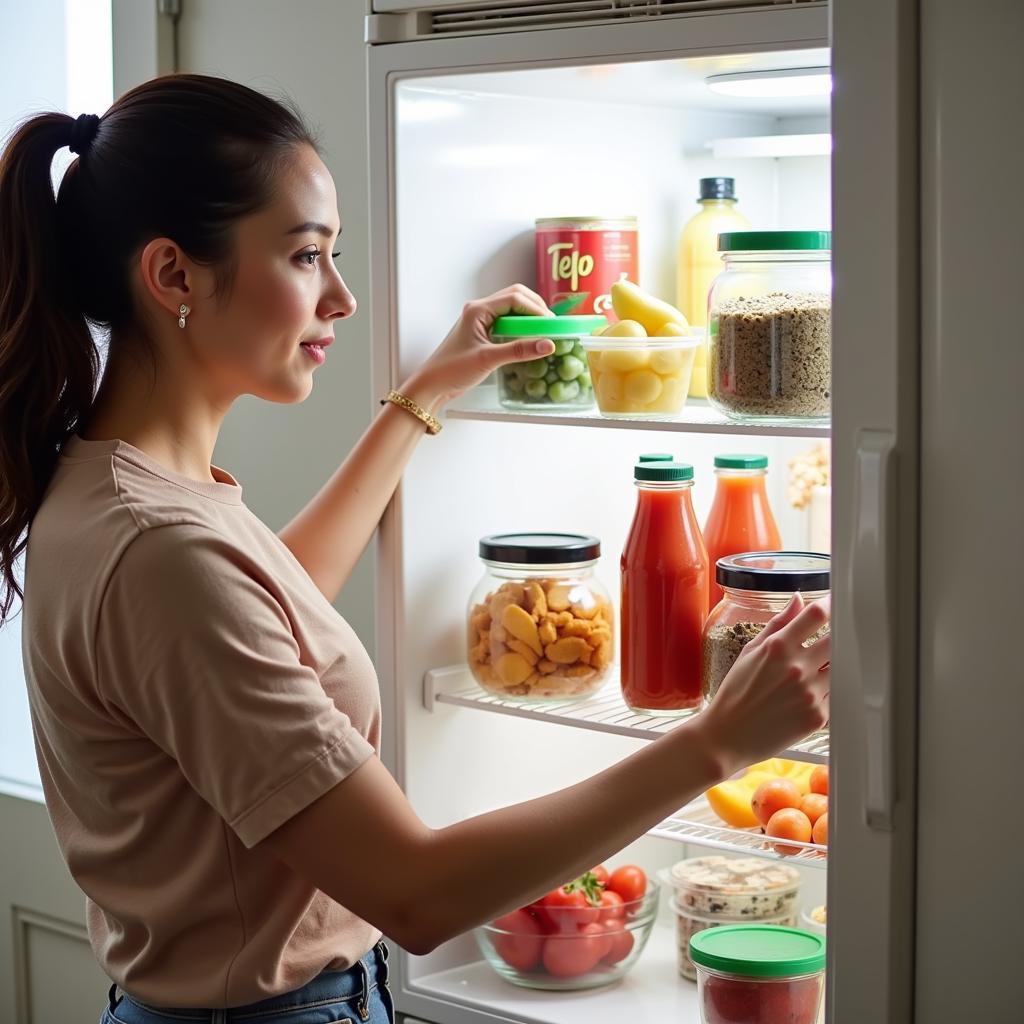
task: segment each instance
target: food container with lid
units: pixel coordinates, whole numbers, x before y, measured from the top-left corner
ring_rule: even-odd
[[[599,410],[603,416],[653,419],[670,418],[679,414],[685,404],[695,355],[703,336],[703,331],[692,329],[690,334],[662,337],[589,337],[582,340]]]
[[[524,533],[486,536],[479,541],[479,554],[487,570],[471,594],[468,607],[467,639],[469,668],[479,685],[489,692],[508,699],[533,700],[583,698],[597,691],[609,676],[614,650],[614,618],[610,596],[592,571],[600,555],[600,541],[593,536],[556,533]]]
[[[796,914],[801,874],[794,867],[757,857],[736,857],[714,854],[681,860],[661,875],[662,880],[673,890],[675,903],[680,910],[692,915],[732,920],[759,920]]]
[[[827,231],[737,231],[719,234],[718,244],[725,267],[713,281],[708,298],[708,398],[711,405],[731,419],[743,422],[825,422],[829,419],[831,392],[831,233]]]
[[[593,387],[581,341],[595,330],[608,326],[606,318],[598,315],[578,316],[507,316],[497,317],[491,329],[491,340],[496,343],[528,342],[532,344],[543,339],[550,339],[555,347],[554,354],[502,366],[497,370],[498,398],[502,406],[509,408],[577,409],[592,407],[594,400]]]
[[[744,924],[711,929],[697,933],[690,940],[690,955],[696,969],[701,1024],[816,1024],[824,990],[826,951],[825,938],[798,929],[759,924]]]
[[[723,916],[707,916],[690,913],[679,905],[675,899],[670,899],[669,905],[676,918],[677,948],[677,964],[680,975],[692,981],[696,981],[696,970],[690,957],[689,942],[693,935],[708,928],[719,927],[737,923],[745,923],[749,918],[735,919]],[[790,912],[779,915],[770,916],[758,919],[759,923],[777,925],[787,927],[795,927],[797,923],[796,913]]]
[[[828,554],[807,552],[762,551],[741,554],[719,559],[714,570],[716,580],[723,590],[723,598],[712,610],[703,629],[702,688],[705,701],[713,698],[720,684],[746,644],[761,632],[775,614],[783,610],[795,592],[800,592],[806,602],[818,601],[828,595],[830,586],[830,558]],[[829,629],[824,626],[820,636]]]

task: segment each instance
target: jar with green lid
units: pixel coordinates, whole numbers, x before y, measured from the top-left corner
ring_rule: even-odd
[[[740,231],[719,234],[718,245],[725,267],[713,282],[708,298],[709,349],[708,398],[711,404],[730,419],[741,422],[827,422],[830,415],[831,385],[831,233],[827,231]]]
[[[550,339],[555,345],[554,354],[503,366],[497,370],[499,403],[506,408],[578,409],[593,407],[594,393],[586,355],[581,343],[583,338],[608,325],[604,316],[523,316],[509,315],[496,318],[491,330],[491,340],[495,343],[508,343],[520,340],[535,342],[541,339]]]
[[[826,943],[823,936],[788,927],[746,924],[719,927],[698,932],[690,938],[690,956],[696,971],[701,1024],[813,1024],[817,1021],[824,991],[826,963]]]

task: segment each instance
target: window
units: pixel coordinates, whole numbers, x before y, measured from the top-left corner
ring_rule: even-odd
[[[102,114],[113,101],[111,0],[34,0],[29,4],[0,3],[0,38],[4,41],[3,58],[0,62],[0,139],[5,140],[18,123],[34,113],[53,109],[77,116],[82,113]],[[40,782],[34,751],[21,654],[21,617],[18,605],[13,606],[11,619],[0,631],[0,788],[23,795],[39,794]],[[73,156],[66,148],[57,153],[53,167],[53,181],[58,183]]]

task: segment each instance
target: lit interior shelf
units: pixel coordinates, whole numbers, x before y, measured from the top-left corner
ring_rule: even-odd
[[[595,408],[578,411],[551,411],[539,410],[516,411],[504,408],[498,403],[496,386],[481,386],[471,390],[447,407],[443,415],[449,420],[476,420],[494,422],[514,422],[684,433],[703,433],[747,436],[826,437],[831,433],[828,423],[802,424],[798,422],[782,424],[734,423],[718,413],[705,401],[689,399],[677,418],[661,420],[625,417],[605,418]]]
[[[570,701],[527,701],[506,699],[486,692],[476,685],[467,666],[463,664],[430,670],[424,675],[424,706],[433,711],[437,703],[447,704],[641,739],[652,739],[675,728],[685,719],[642,715],[630,710],[623,700],[617,678],[610,679],[601,690],[587,699]],[[809,739],[780,755],[812,763],[828,763],[829,741],[826,735]]]
[[[672,1021],[678,1024],[699,1024],[697,985],[678,975],[675,926],[671,918],[665,913],[656,922],[646,947],[634,966],[621,980],[609,986],[578,992],[542,991],[518,987],[502,979],[482,959],[411,980],[409,986],[412,991],[494,1015],[491,1019],[527,1021],[539,1024],[591,1024],[595,1021]]]

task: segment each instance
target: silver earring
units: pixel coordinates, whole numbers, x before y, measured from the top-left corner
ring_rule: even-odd
[[[184,329],[186,325],[186,318],[191,311],[189,306],[182,302],[179,307],[179,313],[178,324],[179,328]]]

